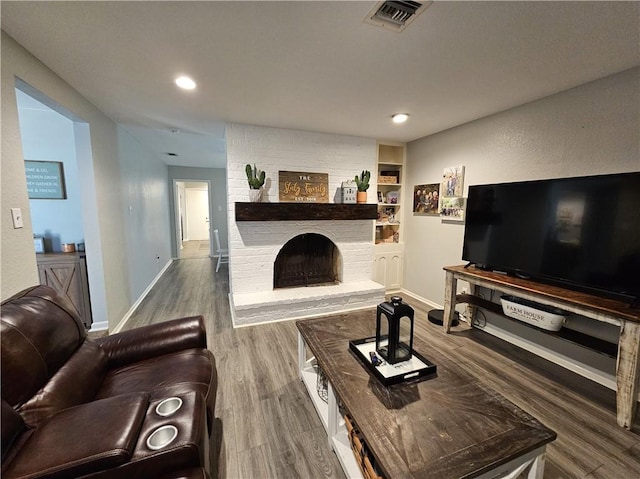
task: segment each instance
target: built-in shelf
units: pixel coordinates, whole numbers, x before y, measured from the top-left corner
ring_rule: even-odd
[[[402,189],[403,183],[407,183],[405,171],[405,165],[406,145],[401,143],[389,144],[377,142],[378,154],[376,168],[378,179],[382,177],[394,177],[395,183],[378,182],[376,186],[378,197],[378,217],[375,224],[374,275],[374,280],[383,285],[388,293],[400,290],[402,286],[404,255],[404,234],[403,217],[410,207],[411,199],[403,199]],[[406,190],[403,197],[407,198]],[[396,192],[394,197],[389,194]],[[403,202],[406,206],[402,206]]]
[[[609,357],[615,358],[617,356],[618,348],[617,344],[613,344],[595,337],[563,327],[558,331],[551,331],[536,327],[518,320],[519,324],[546,334],[553,335],[580,346],[596,351]],[[456,296],[456,303],[467,303],[487,310],[493,313],[514,321],[518,321],[505,315],[501,305],[479,297],[467,294],[460,294]]]
[[[293,221],[316,220],[375,220],[377,216],[377,204],[346,204],[324,203],[267,203],[235,202],[235,221]]]

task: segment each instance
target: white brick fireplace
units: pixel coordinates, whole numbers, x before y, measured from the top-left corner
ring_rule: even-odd
[[[248,201],[248,187],[244,170],[247,163],[255,164],[268,175],[263,201],[278,203],[278,171],[292,171],[329,173],[330,202],[339,202],[333,195],[338,195],[341,182],[351,178],[364,169],[375,171],[376,159],[376,140],[362,138],[233,124],[227,127],[227,173],[230,263],[229,267],[230,301],[234,325],[238,326],[278,320],[307,317],[374,306],[384,300],[384,288],[371,280],[373,263],[373,220],[338,220],[270,221],[235,221],[235,203]],[[326,236],[336,245],[340,253],[342,267],[341,284],[280,289],[274,290],[273,280],[275,259],[282,247],[291,239],[303,233],[316,233]],[[375,203],[376,186],[374,182],[369,189],[369,202]]]

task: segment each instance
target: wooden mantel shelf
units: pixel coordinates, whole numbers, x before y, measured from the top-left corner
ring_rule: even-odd
[[[377,218],[377,204],[345,204],[323,203],[267,203],[235,202],[235,221],[293,221],[316,220],[373,220]]]

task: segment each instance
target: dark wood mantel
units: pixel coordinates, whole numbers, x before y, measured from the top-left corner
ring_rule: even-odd
[[[267,203],[235,202],[235,221],[293,221],[316,220],[373,220],[377,218],[377,204],[346,204],[324,203]]]

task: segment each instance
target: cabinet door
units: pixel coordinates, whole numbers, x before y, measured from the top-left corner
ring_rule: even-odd
[[[69,260],[57,262],[51,262],[43,263],[38,265],[39,273],[41,284],[49,286],[55,290],[59,295],[65,297],[71,302],[78,312],[80,317],[87,328],[91,326],[91,318],[90,307],[88,304],[88,287],[86,279],[86,272],[83,260],[70,259]]]
[[[374,261],[374,281],[375,281],[383,285],[387,290],[400,289],[402,285],[403,265],[403,253],[399,252],[395,253],[381,253],[375,254]]]
[[[401,288],[402,284],[403,270],[403,255],[399,253],[390,255],[389,260],[387,264],[387,283],[386,285],[388,289],[397,289]]]
[[[386,289],[387,267],[387,254],[374,254],[374,276],[373,280],[380,284],[384,285]]]

